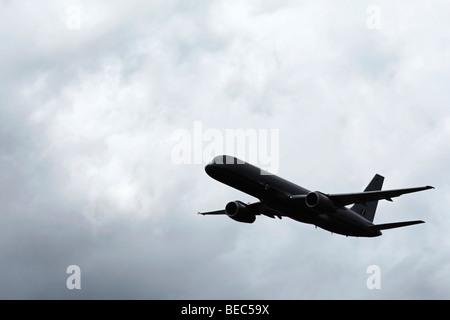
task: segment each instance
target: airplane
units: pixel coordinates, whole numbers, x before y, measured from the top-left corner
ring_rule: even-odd
[[[367,186],[363,192],[335,194],[328,194],[318,191],[310,191],[293,183],[232,156],[221,155],[215,157],[205,168],[206,173],[214,179],[259,199],[259,201],[247,204],[238,200],[229,202],[223,210],[204,212],[197,212],[202,215],[226,215],[236,221],[246,223],[253,223],[258,215],[263,215],[273,218],[287,217],[300,222],[314,225],[330,232],[347,236],[360,237],[376,237],[382,235],[381,230],[396,228],[424,223],[422,220],[406,221],[381,224],[374,224],[373,222],[379,199],[393,202],[392,198],[406,194],[435,188],[431,186],[390,190],[381,190],[384,180],[383,176],[376,174]]]

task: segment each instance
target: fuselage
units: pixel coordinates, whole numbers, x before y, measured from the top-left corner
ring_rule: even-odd
[[[250,195],[258,199],[264,204],[279,213],[280,216],[285,216],[300,222],[312,224],[331,232],[349,236],[373,237],[381,235],[381,231],[370,229],[374,224],[355,212],[345,207],[339,208],[333,212],[319,212],[308,207],[304,201],[294,201],[290,196],[307,195],[310,191],[293,183],[275,175],[269,173],[257,167],[230,156],[217,156],[205,168],[206,173],[213,178],[227,185]]]

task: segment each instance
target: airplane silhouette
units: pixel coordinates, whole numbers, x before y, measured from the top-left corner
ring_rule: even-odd
[[[331,232],[347,236],[364,237],[374,237],[382,235],[381,230],[396,228],[417,224],[425,222],[420,220],[398,222],[382,224],[374,224],[373,222],[377,206],[379,200],[385,200],[392,201],[392,198],[405,194],[435,188],[431,186],[390,190],[381,190],[384,179],[385,178],[377,173],[362,193],[327,194],[319,191],[310,191],[295,184],[232,156],[222,155],[214,158],[205,168],[206,173],[213,178],[243,192],[258,198],[258,202],[247,204],[237,200],[228,203],[223,210],[198,213],[204,215],[225,215],[239,222],[252,223],[256,220],[256,216],[261,214],[272,218],[277,218],[287,217],[300,222],[311,224]],[[345,207],[354,204],[349,208]]]

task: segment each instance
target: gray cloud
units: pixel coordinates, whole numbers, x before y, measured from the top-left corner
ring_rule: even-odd
[[[190,5],[177,1],[156,1],[149,4],[137,1],[121,2],[76,3],[47,1],[43,4],[1,2],[2,46],[0,102],[0,297],[4,299],[101,299],[106,298],[163,299],[448,299],[448,207],[449,119],[448,24],[444,13],[448,7],[440,2],[424,10],[419,2],[402,6],[382,1],[377,4],[381,13],[381,29],[367,29],[368,3],[302,3],[271,1],[244,2],[232,5],[219,1]],[[171,157],[173,147],[172,132],[181,128],[193,133],[195,121],[201,121],[203,130],[213,129],[224,134],[226,129],[279,129],[279,175],[307,188],[330,192],[361,191],[375,172],[386,176],[385,189],[434,184],[436,190],[396,199],[395,203],[380,203],[375,222],[424,219],[427,224],[385,232],[377,239],[346,238],[286,219],[279,221],[261,217],[252,225],[243,225],[226,218],[196,216],[196,211],[220,209],[230,200],[254,201],[250,197],[206,177],[202,164],[175,165]],[[81,266],[81,290],[66,289],[66,268],[73,264]],[[369,290],[366,285],[369,265],[379,265],[381,272],[381,290]],[[69,29],[67,23],[71,16],[70,5],[79,10],[80,29]]]

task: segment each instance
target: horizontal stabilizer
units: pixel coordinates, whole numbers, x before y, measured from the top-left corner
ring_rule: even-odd
[[[205,215],[219,215],[226,214],[225,210],[219,210],[215,211],[203,212],[198,212],[198,214]]]
[[[374,225],[370,227],[371,229],[376,230],[382,230],[396,228],[412,225],[417,224],[424,223],[424,221],[418,220],[414,221],[408,221],[391,223]]]

